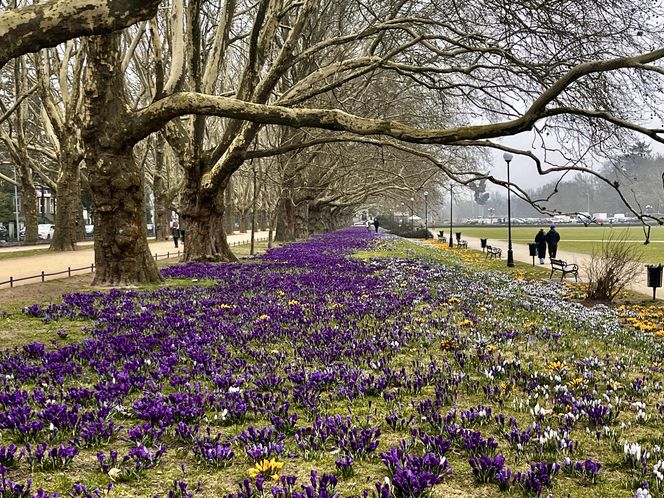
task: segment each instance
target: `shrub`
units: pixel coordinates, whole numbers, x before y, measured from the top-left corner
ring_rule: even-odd
[[[593,251],[587,272],[589,280],[586,293],[587,298],[593,300],[605,300],[612,301],[624,287],[640,273],[643,264],[639,260],[643,253],[641,248],[627,241],[627,230],[619,234],[611,231],[608,237],[603,239],[600,246]]]
[[[408,227],[403,227],[401,228],[394,228],[390,230],[391,233],[405,238],[422,238],[422,239],[426,238],[427,232],[424,228],[416,228],[412,230]],[[428,238],[433,238],[430,232]]]

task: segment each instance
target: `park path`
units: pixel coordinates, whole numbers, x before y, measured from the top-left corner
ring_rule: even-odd
[[[40,275],[42,271],[46,273],[53,273],[65,271],[69,268],[77,268],[88,267],[85,271],[72,272],[72,276],[91,272],[89,268],[94,262],[94,250],[92,242],[84,242],[79,244],[80,250],[72,252],[48,252],[48,245],[22,246],[19,250],[43,250],[44,254],[19,255],[5,259],[0,259],[0,282],[8,281],[10,277],[17,278]],[[172,240],[164,241],[149,240],[150,249],[152,254],[158,254],[160,260],[165,258],[168,252],[171,258],[177,257],[177,251]],[[248,243],[251,237],[249,233],[227,235],[228,243],[232,244]],[[40,277],[14,283],[14,286],[41,283]],[[267,239],[268,231],[260,231],[255,233],[256,240]],[[16,252],[17,248],[13,247],[0,248],[0,254]],[[67,274],[56,276],[46,276],[44,280],[52,280],[62,278],[67,278]],[[10,284],[3,284],[0,288],[8,288]],[[183,251],[182,242],[178,250]]]
[[[560,242],[556,257],[570,263],[576,263],[579,267],[579,276],[580,280],[587,281],[587,275],[585,272],[591,260],[591,255],[564,250],[564,241]],[[646,286],[647,281],[645,263],[641,264],[641,273],[627,286],[631,290],[643,294],[652,298],[652,289]],[[529,249],[527,244],[513,243],[513,250],[514,260],[532,264],[533,259],[529,254]],[[503,240],[495,241],[489,240],[488,244],[502,249],[502,260],[506,262],[507,252],[507,241]],[[468,242],[468,247],[477,250],[481,250],[480,238],[462,236],[462,238]],[[534,264],[550,270],[550,265],[547,257],[545,265],[539,265],[537,257]],[[662,300],[664,296],[664,289],[658,289],[658,300]],[[560,272],[555,272],[553,277],[560,279]],[[656,264],[661,262],[652,262]]]

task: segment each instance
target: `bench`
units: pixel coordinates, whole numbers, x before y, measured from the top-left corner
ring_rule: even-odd
[[[578,269],[579,269],[577,264],[569,264],[562,260],[556,259],[550,259],[551,267],[551,273],[550,277],[551,279],[555,271],[561,271],[561,281],[569,274],[573,274],[578,283]]]
[[[500,248],[487,245],[486,248],[486,252],[485,259],[488,258],[488,259],[495,258],[501,259],[502,255],[502,249]]]
[[[462,240],[457,243],[457,247],[462,248],[467,248],[468,246],[468,244],[466,240]]]
[[[442,243],[446,243],[447,241],[445,235],[438,235],[438,241]]]

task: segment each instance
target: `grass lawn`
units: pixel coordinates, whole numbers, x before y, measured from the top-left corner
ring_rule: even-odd
[[[614,239],[625,234],[625,238],[639,250],[644,251],[640,260],[649,263],[664,263],[664,226],[651,227],[650,244],[643,246],[644,235],[641,227],[610,227],[588,226],[590,227],[558,225],[556,229],[561,234],[561,241],[559,245],[559,249],[592,255],[593,249],[605,238],[612,234]],[[453,227],[455,232],[460,231],[463,235],[494,240],[507,241],[507,226],[479,226],[467,226]],[[512,239],[514,243],[524,244],[533,242],[539,227],[512,226]],[[437,227],[431,230],[435,233],[444,228]],[[449,226],[443,229],[448,236],[449,232]],[[544,227],[546,232],[549,227]]]
[[[614,307],[579,302],[580,286],[539,279],[541,269],[524,266],[505,274],[502,262],[484,261],[481,252],[395,239],[353,229],[274,249],[261,258],[237,264],[189,264],[164,267],[167,283],[142,289],[95,290],[61,296],[35,295],[40,304],[26,305],[27,293],[0,309],[0,465],[7,469],[0,478],[0,490],[23,486],[32,478],[31,493],[5,495],[29,497],[40,488],[66,496],[91,497],[96,487],[114,497],[324,498],[333,496],[378,498],[536,496],[629,497],[646,480],[654,497],[664,492],[658,473],[664,450],[664,308],[632,303]]]

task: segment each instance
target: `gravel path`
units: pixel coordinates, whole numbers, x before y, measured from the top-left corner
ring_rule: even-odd
[[[80,250],[73,252],[48,252],[48,245],[30,246],[23,246],[19,250],[44,250],[43,254],[24,256],[18,256],[0,260],[0,282],[8,281],[10,277],[17,278],[40,275],[42,271],[46,273],[53,273],[65,271],[69,268],[85,268],[87,269],[71,273],[72,275],[91,274],[90,267],[94,262],[94,251],[92,242],[84,242],[79,244]],[[178,258],[178,253],[172,240],[164,241],[149,240],[149,245],[152,253],[159,255],[159,260],[165,259],[168,252],[171,258]],[[229,244],[244,242],[250,242],[250,233],[227,235]],[[41,283],[41,277],[14,283],[14,286]],[[17,248],[10,247],[8,248],[0,248],[0,254],[16,252]],[[256,232],[256,239],[266,239],[268,231]],[[67,273],[63,275],[53,276],[45,276],[45,280],[67,278]],[[7,288],[10,284],[3,284],[0,288]],[[183,251],[182,243],[178,250]]]

